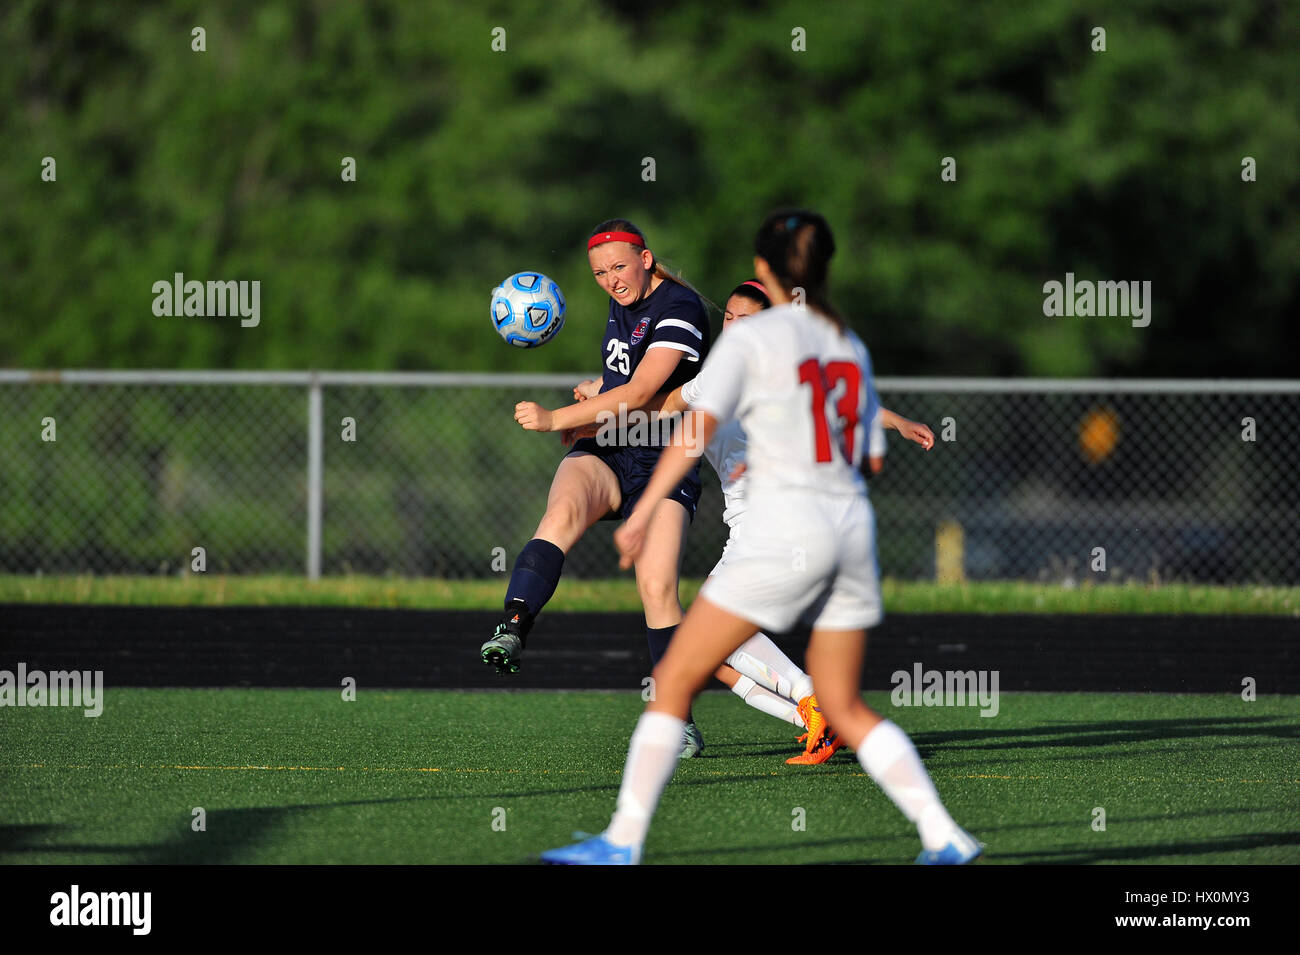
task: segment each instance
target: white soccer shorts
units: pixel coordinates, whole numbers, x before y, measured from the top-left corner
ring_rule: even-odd
[[[875,543],[875,522],[870,502],[863,496],[832,496],[812,491],[755,492],[752,488],[744,518],[732,526],[725,552],[701,591],[711,602],[773,634],[790,631],[799,622],[815,629],[852,630],[874,627],[883,617]]]

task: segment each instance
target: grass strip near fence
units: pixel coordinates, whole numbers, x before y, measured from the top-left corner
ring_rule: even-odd
[[[239,576],[214,574],[179,577],[108,576],[0,576],[0,603],[98,604],[144,606],[326,606],[489,611],[501,607],[507,576],[484,580],[454,580],[352,576],[331,577],[312,582],[298,576]],[[1285,587],[1123,583],[1065,586],[1059,583],[1007,582],[974,582],[953,585],[886,579],[882,585],[887,613],[929,613],[1228,614],[1300,616],[1300,587]],[[632,576],[607,580],[564,579],[547,609],[566,611],[632,612],[642,609]],[[684,580],[680,589],[683,604],[693,599],[702,581]]]

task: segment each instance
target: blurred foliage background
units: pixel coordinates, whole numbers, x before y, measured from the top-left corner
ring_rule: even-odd
[[[1300,300],[1300,17],[1295,4],[1220,0],[986,3],[601,3],[594,0],[531,0],[506,4],[310,2],[72,4],[16,0],[0,11],[0,367],[81,367],[596,370],[607,302],[586,269],[585,235],[598,220],[621,214],[641,224],[657,254],[715,300],[750,272],[753,230],[771,206],[800,203],[826,212],[838,236],[832,295],[873,348],[878,374],[1288,376],[1296,369],[1288,326]],[[508,274],[528,267],[556,277],[571,303],[565,333],[541,350],[508,348],[489,326],[488,291]],[[245,329],[233,318],[154,317],[152,284],[178,272],[189,278],[261,280],[262,324]],[[1148,329],[1118,318],[1044,318],[1042,284],[1070,271],[1080,279],[1152,281],[1154,302]],[[42,157],[56,158],[58,182],[41,182]],[[356,157],[357,182],[340,180],[342,157]],[[940,181],[944,156],[957,159],[957,182]],[[1258,182],[1242,182],[1242,157],[1256,159]],[[206,52],[191,51],[191,28],[206,29]],[[1106,29],[1106,52],[1093,52],[1093,28]],[[791,50],[794,28],[806,30],[806,52]],[[493,28],[505,28],[506,51],[492,51]],[[643,158],[654,157],[656,181],[642,181]]]

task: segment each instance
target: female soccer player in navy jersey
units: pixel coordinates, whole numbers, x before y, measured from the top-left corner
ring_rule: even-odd
[[[860,466],[879,407],[867,349],[828,302],[825,287],[834,241],[826,221],[817,213],[797,210],[771,214],[757,232],[754,269],[775,305],[724,333],[703,369],[691,412],[699,428],[693,449],[679,441],[666,448],[637,508],[614,536],[625,566],[640,557],[661,496],[696,465],[691,455],[713,438],[718,426],[739,417],[747,437],[747,515],[725,564],[705,584],[655,673],[656,695],[639,720],[631,740],[615,812],[605,832],[573,845],[543,853],[543,861],[566,864],[637,864],[652,816],[674,770],[684,719],[693,700],[720,663],[761,629],[779,633],[802,623],[812,629],[806,659],[826,716],[855,750],[859,763],[917,829],[922,843],[921,864],[962,864],[980,856],[983,847],[950,817],[907,734],[864,704],[859,688],[867,631],[882,615],[875,547],[875,525]]]
[[[697,292],[658,264],[640,229],[625,219],[603,221],[588,237],[588,259],[594,278],[611,298],[602,349],[603,375],[575,388],[576,403],[551,411],[529,400],[517,403],[514,419],[526,430],[568,432],[620,416],[634,425],[622,433],[606,426],[595,436],[577,441],[561,462],[551,485],[545,516],[517,558],[505,597],[504,613],[492,637],[480,648],[483,661],[504,673],[517,671],[529,629],[558,584],[566,552],[599,520],[629,516],[643,492],[663,448],[657,427],[636,427],[628,415],[640,412],[660,392],[673,390],[694,375],[709,352],[710,332],[705,305]],[[684,536],[700,496],[698,461],[662,495],[671,502],[656,510],[635,567],[652,659],[658,664],[683,613],[678,597],[678,577]],[[682,733],[681,756],[697,755],[704,744],[690,721]]]

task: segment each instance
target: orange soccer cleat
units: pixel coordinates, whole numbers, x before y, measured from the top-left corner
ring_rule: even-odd
[[[786,760],[786,764],[807,765],[820,764],[828,760],[841,748],[845,745],[834,731],[829,731],[812,750],[801,753]]]
[[[798,705],[798,711],[808,731],[798,741],[806,743],[804,752],[796,756],[786,760],[787,764],[798,764],[802,765],[819,764],[829,760],[833,754],[845,745],[827,723],[813,694],[800,701]]]

